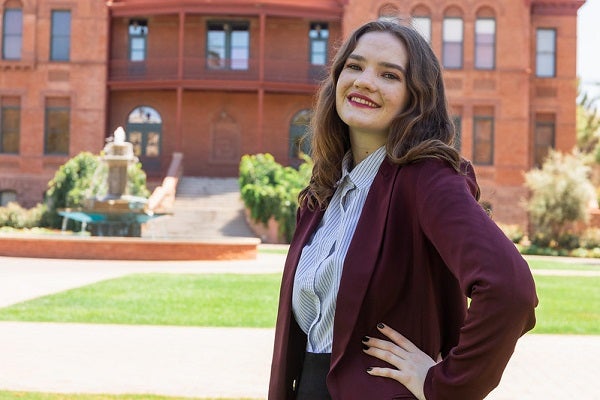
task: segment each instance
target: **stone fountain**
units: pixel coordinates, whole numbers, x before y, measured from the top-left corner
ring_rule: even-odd
[[[105,188],[106,194],[91,196],[85,199],[82,208],[58,210],[58,212],[63,218],[63,229],[69,219],[76,220],[82,223],[82,231],[86,230],[89,224],[91,236],[132,236],[137,237],[141,236],[141,224],[162,214],[157,214],[147,209],[147,199],[142,197],[127,195],[128,168],[138,160],[133,151],[133,144],[125,141],[125,132],[121,126],[113,133],[113,140],[108,142],[103,149],[99,171],[105,172],[100,186]]]

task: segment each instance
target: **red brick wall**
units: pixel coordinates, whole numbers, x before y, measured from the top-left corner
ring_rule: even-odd
[[[25,206],[31,206],[40,201],[48,181],[53,177],[57,167],[69,158],[84,150],[97,152],[102,148],[104,135],[104,123],[106,116],[106,83],[107,9],[102,1],[82,2],[70,1],[58,3],[52,1],[41,0],[23,2],[23,35],[22,56],[20,61],[0,61],[0,96],[15,96],[20,98],[21,115],[20,122],[20,146],[18,155],[0,154],[0,190],[16,190],[18,201]],[[71,99],[69,156],[44,156],[44,126],[45,102],[47,97],[59,97]],[[50,16],[53,9],[71,9],[71,37],[70,62],[49,62],[50,34]],[[0,14],[3,14],[3,1],[0,5]]]

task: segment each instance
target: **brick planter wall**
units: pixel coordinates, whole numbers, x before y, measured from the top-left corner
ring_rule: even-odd
[[[129,260],[233,260],[256,259],[259,239],[251,238],[239,238],[229,241],[167,240],[121,237],[89,237],[38,235],[0,235],[0,256],[42,258]]]

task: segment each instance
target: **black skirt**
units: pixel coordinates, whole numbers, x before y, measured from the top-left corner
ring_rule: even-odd
[[[302,371],[298,388],[296,400],[332,400],[328,391],[326,383],[326,377],[329,371],[331,359],[331,353],[311,353],[307,352],[305,355]]]

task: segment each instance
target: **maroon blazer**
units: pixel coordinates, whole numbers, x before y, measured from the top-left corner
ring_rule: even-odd
[[[363,353],[361,338],[366,335],[383,338],[376,328],[377,323],[382,322],[397,330],[434,359],[441,352],[444,360],[429,370],[424,388],[427,400],[449,399],[458,400],[483,399],[498,383],[519,337],[535,325],[534,309],[537,304],[534,282],[528,266],[513,244],[487,215],[474,198],[478,188],[472,166],[465,162],[464,173],[458,173],[444,162],[432,159],[401,167],[385,160],[382,164],[373,182],[346,257],[338,294],[333,336],[332,362],[326,381],[333,400],[415,399],[413,395],[401,384],[391,379],[371,376],[366,373],[366,367],[390,365]],[[299,211],[296,231],[289,250],[282,279],[269,392],[269,400],[295,399],[294,389],[300,375],[307,338],[295,321],[291,306],[294,275],[302,249],[322,219],[323,211],[313,212],[302,207]],[[472,299],[467,309],[467,297]]]

